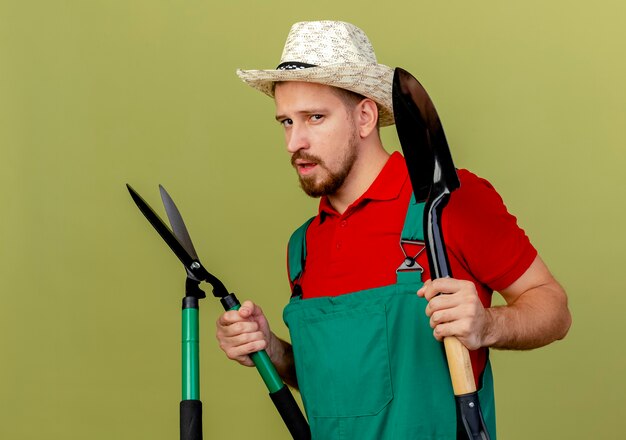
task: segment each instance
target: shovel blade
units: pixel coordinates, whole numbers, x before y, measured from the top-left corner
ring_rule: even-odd
[[[396,68],[394,73],[392,95],[395,121],[398,135],[407,164],[415,196],[418,202],[433,199],[438,195],[445,192],[450,193],[460,186],[459,181],[442,125],[433,103],[426,91],[416,78],[404,69]]]

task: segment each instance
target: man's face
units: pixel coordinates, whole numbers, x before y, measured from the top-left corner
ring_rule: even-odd
[[[284,82],[277,85],[275,90],[276,118],[284,127],[287,149],[291,156],[291,162],[298,174],[302,189],[311,197],[317,197],[333,194],[341,188],[349,174],[356,159],[359,140],[353,112],[331,87],[313,83],[295,82]]]

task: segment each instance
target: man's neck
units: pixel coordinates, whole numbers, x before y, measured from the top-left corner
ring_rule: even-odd
[[[343,214],[351,204],[364,194],[374,181],[384,167],[390,155],[380,144],[368,149],[361,151],[350,172],[341,188],[333,194],[328,196],[328,200],[333,207],[339,214]]]

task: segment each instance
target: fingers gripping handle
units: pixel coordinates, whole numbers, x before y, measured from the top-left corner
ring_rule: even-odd
[[[265,350],[260,351],[252,354],[250,356],[266,385],[270,393],[276,392],[285,386]],[[241,305],[235,295],[231,293],[228,296],[221,298],[221,302],[225,310],[240,310]]]

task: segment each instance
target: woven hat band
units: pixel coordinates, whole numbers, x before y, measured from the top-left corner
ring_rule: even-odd
[[[278,65],[276,69],[277,70],[282,70],[280,71],[289,70],[296,70],[314,67],[318,67],[315,65],[306,63],[291,61],[293,62],[284,62]]]

